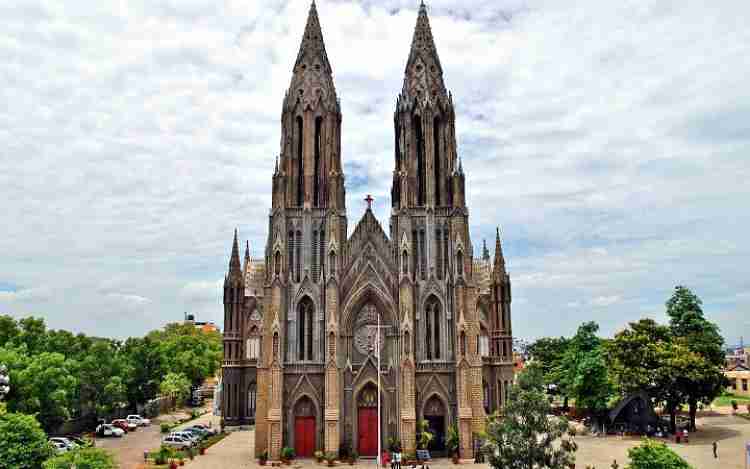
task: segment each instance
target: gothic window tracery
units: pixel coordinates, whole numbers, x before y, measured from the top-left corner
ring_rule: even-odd
[[[317,117],[315,121],[315,143],[314,166],[314,182],[313,186],[314,194],[314,206],[319,208],[320,204],[321,162],[321,138],[322,124],[323,120],[322,117]]]
[[[380,316],[382,326],[382,316],[373,304],[369,303],[361,309],[355,325],[354,336],[354,345],[358,352],[365,356],[376,353],[379,347],[381,354],[384,350],[385,342],[385,334],[382,330],[378,335],[377,325],[378,323],[378,316]]]

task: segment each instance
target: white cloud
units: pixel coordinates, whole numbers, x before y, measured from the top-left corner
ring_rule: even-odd
[[[746,2],[730,1],[715,9],[705,3],[650,0],[617,4],[596,1],[562,2],[543,0],[435,0],[430,2],[432,24],[446,79],[456,101],[459,148],[466,172],[475,248],[501,224],[515,291],[514,332],[525,337],[573,332],[580,321],[595,319],[606,334],[643,315],[658,314],[675,284],[684,282],[699,294],[730,340],[750,335],[750,326],[737,324],[750,306],[746,296],[750,251],[744,237],[750,229],[747,152],[750,146],[750,91],[746,85],[750,8]],[[66,2],[19,0],[0,3],[0,104],[0,198],[3,202],[4,230],[0,240],[0,282],[27,287],[0,292],[0,312],[45,314],[52,326],[118,336],[138,334],[193,311],[208,320],[221,321],[220,289],[235,225],[259,255],[265,243],[273,161],[279,149],[279,112],[305,21],[307,2],[264,1]],[[416,2],[409,0],[319,0],[318,6],[343,112],[343,157],[347,171],[349,219],[355,224],[363,210],[365,193],[375,194],[377,214],[387,227],[392,159],[392,115],[416,18]],[[32,295],[36,288],[47,288],[48,295]]]

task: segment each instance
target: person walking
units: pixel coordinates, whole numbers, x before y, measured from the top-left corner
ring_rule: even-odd
[[[717,459],[718,457],[718,442],[716,441],[714,441],[712,445],[714,458]]]
[[[395,468],[396,469],[401,469],[401,451],[400,447],[397,447],[394,454]]]

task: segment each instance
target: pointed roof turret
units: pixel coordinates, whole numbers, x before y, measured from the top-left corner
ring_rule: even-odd
[[[302,102],[303,106],[315,108],[320,101],[329,109],[338,108],[338,103],[332,77],[332,68],[329,61],[324,43],[322,30],[315,2],[312,1],[310,8],[305,29],[293,70],[293,75],[289,90],[286,96],[286,104],[290,107],[295,105],[298,100]]]
[[[499,228],[497,226],[495,253],[493,274],[497,276],[501,274],[505,274],[505,262],[502,249]]]
[[[443,80],[443,71],[434,41],[428,17],[426,4],[422,1],[419,8],[419,12],[406,67],[404,83],[402,94],[413,98],[424,94],[431,95],[439,94],[445,98],[447,94]]]
[[[246,248],[244,256],[245,266],[250,260],[250,251],[249,240],[246,240]]]
[[[239,230],[235,229],[233,242],[232,251],[229,264],[229,278],[233,280],[242,277],[242,273],[240,259],[238,241],[238,231]]]
[[[489,251],[487,247],[486,239],[483,239],[483,247],[482,256],[483,260],[488,261],[490,260],[490,255]]]

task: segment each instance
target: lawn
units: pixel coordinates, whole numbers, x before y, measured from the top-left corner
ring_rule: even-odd
[[[730,394],[725,394],[720,396],[713,401],[712,406],[721,407],[731,407],[731,402],[736,401],[741,408],[750,403],[750,397],[745,396],[741,396]]]

